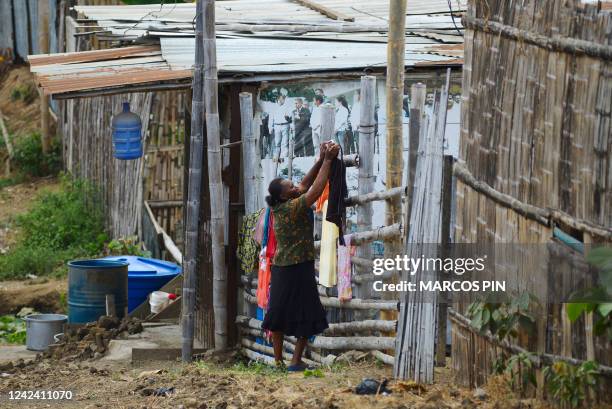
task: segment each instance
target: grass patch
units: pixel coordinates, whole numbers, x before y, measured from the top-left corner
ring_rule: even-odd
[[[57,175],[61,169],[62,164],[61,151],[61,146],[57,138],[51,140],[50,150],[47,155],[43,155],[41,137],[39,133],[32,133],[15,141],[14,151],[14,155],[11,162],[17,173],[21,178],[30,177],[40,177],[50,175]]]
[[[66,261],[77,258],[91,257],[101,253],[108,238],[104,230],[102,210],[99,205],[98,194],[92,187],[81,181],[73,181],[63,178],[61,189],[56,192],[44,192],[37,198],[29,211],[16,217],[15,224],[20,230],[17,244],[6,254],[0,258],[0,279],[19,279],[31,274],[39,276],[50,275],[62,276],[67,272]]]

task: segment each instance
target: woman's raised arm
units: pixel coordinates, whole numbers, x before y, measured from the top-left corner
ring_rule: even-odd
[[[329,143],[325,153],[323,162],[321,165],[313,184],[305,194],[306,205],[309,207],[313,205],[322,193],[328,180],[333,159],[337,157],[340,149],[339,145],[335,143]]]

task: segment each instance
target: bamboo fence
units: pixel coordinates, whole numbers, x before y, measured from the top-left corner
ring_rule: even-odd
[[[570,324],[562,304],[547,303],[548,298],[560,288],[567,290],[575,287],[578,268],[571,260],[569,247],[553,239],[553,228],[561,228],[583,243],[610,243],[612,235],[612,190],[610,186],[610,164],[612,93],[612,50],[609,34],[612,29],[612,15],[608,12],[600,11],[597,4],[585,4],[572,0],[566,2],[512,1],[471,1],[463,22],[466,28],[460,156],[454,172],[457,182],[455,241],[462,243],[528,243],[546,245],[547,255],[528,251],[515,265],[515,271],[499,272],[495,279],[505,279],[513,293],[530,291],[540,300],[544,308],[536,311],[536,331],[534,335],[519,334],[518,345],[541,356],[548,354],[571,360],[596,360],[602,365],[610,365],[609,345],[592,334],[592,316]],[[477,334],[463,319],[469,298],[454,306],[452,337],[452,357],[454,370],[460,383],[474,387],[485,383],[499,354],[510,349]],[[538,367],[536,395],[544,395],[544,377]]]

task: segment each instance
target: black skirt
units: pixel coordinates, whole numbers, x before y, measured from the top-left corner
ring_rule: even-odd
[[[328,326],[325,311],[320,301],[315,277],[314,260],[288,266],[272,266],[271,271],[270,297],[268,308],[261,327],[271,331],[279,331],[287,335],[298,337],[310,337],[324,331]]]

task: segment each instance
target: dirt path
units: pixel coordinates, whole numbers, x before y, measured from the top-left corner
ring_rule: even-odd
[[[17,313],[23,307],[30,307],[39,312],[50,313],[58,313],[66,311],[62,300],[66,299],[65,295],[67,291],[67,279],[38,279],[36,280],[14,281],[0,281],[0,315]]]
[[[487,396],[477,400],[469,390],[455,387],[449,369],[437,369],[437,385],[421,387],[412,383],[391,383],[391,395],[365,396],[353,394],[353,388],[365,377],[379,379],[391,377],[391,369],[387,366],[382,368],[371,362],[353,364],[340,368],[323,370],[323,378],[306,377],[302,374],[281,375],[259,374],[241,369],[226,363],[205,363],[186,365],[175,362],[150,362],[135,367],[126,362],[107,364],[100,361],[92,363],[55,363],[44,361],[32,366],[16,370],[7,377],[0,378],[0,406],[4,408],[30,408],[51,407],[74,408],[182,408],[233,409],[251,408],[260,409],[282,408],[293,409],[307,408],[328,409],[354,408],[375,409],[391,408],[396,409],[462,409],[543,408],[548,407],[529,400],[517,400],[498,391],[495,398]],[[73,399],[60,402],[38,401],[7,401],[8,390],[25,390],[69,390],[73,392]],[[175,388],[172,395],[166,397],[146,396],[159,387]],[[161,369],[161,373],[149,372]]]

